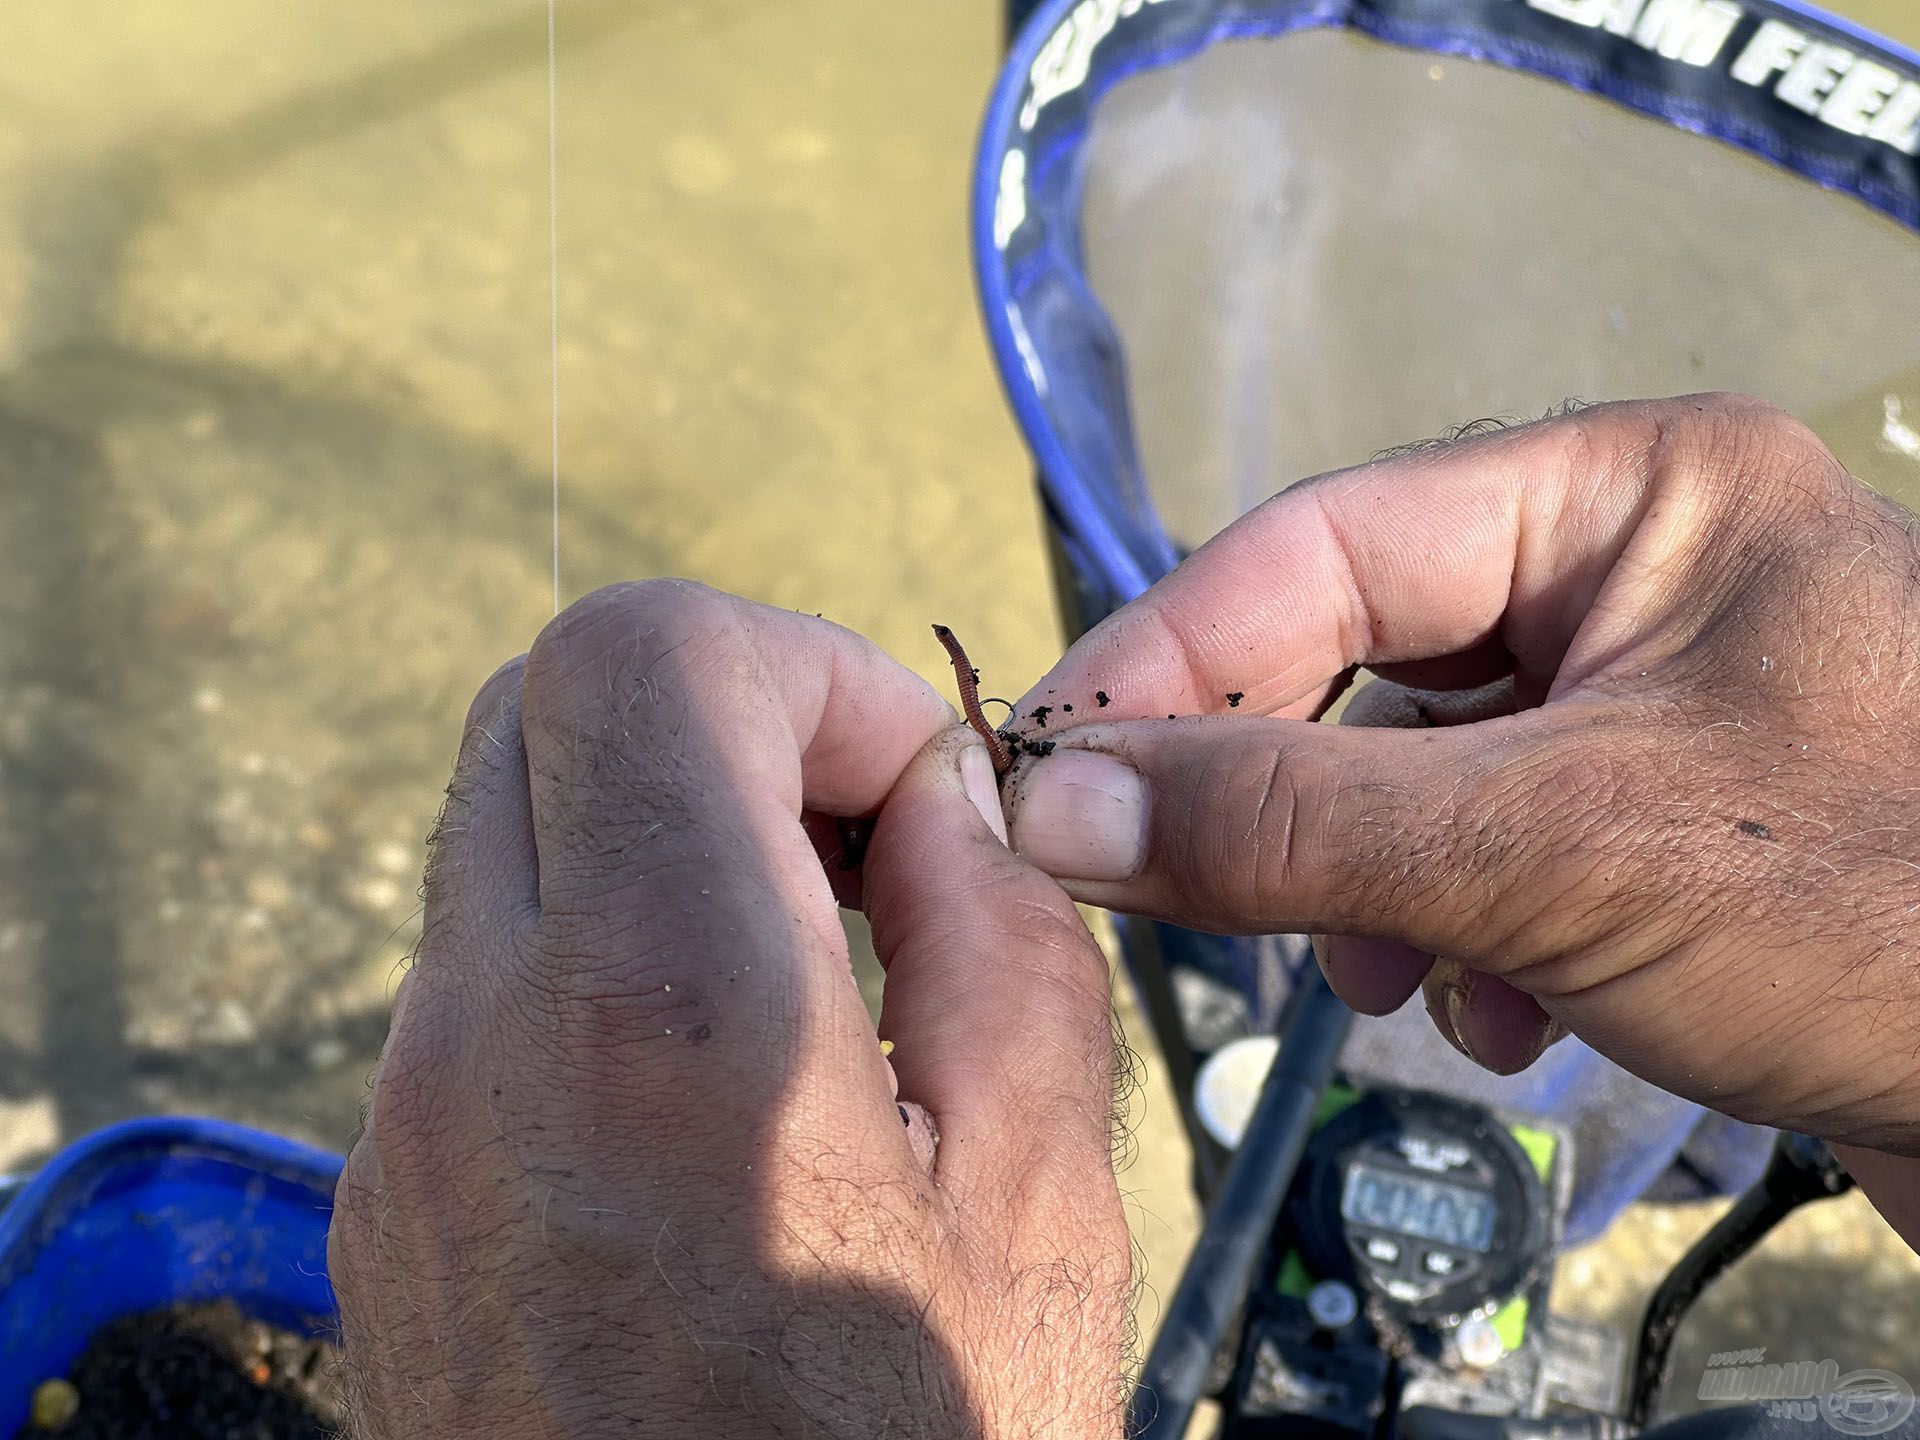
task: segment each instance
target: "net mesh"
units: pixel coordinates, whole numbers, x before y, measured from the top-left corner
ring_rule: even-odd
[[[1154,504],[1174,540],[1191,547],[1285,484],[1481,417],[1534,418],[1561,402],[1734,389],[1766,397],[1807,421],[1859,477],[1911,506],[1920,505],[1920,337],[1911,298],[1920,292],[1920,239],[1866,206],[1752,156],[1547,80],[1482,63],[1410,52],[1337,30],[1222,41],[1179,63],[1128,76],[1098,102],[1082,156],[1081,242],[1086,273],[1122,340],[1135,441]]]

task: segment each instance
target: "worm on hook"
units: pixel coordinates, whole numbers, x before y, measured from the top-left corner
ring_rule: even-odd
[[[933,632],[945,649],[953,665],[963,711],[968,724],[980,734],[987,746],[996,774],[1003,775],[1011,768],[1013,757],[1006,741],[987,721],[981,709],[978,691],[978,675],[954,633],[945,625],[933,624]]]

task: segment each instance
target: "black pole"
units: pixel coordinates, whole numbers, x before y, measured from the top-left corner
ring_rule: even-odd
[[[1220,1191],[1173,1296],[1130,1403],[1130,1433],[1137,1440],[1180,1440],[1197,1402],[1207,1390],[1221,1339],[1244,1305],[1293,1178],[1353,1016],[1331,992],[1316,966],[1304,976],[1280,1035],[1281,1045]]]
[[[1824,1143],[1803,1135],[1783,1131],[1762,1176],[1680,1260],[1653,1293],[1643,1319],[1634,1355],[1628,1420],[1636,1429],[1648,1424],[1665,1383],[1672,1345],[1681,1321],[1695,1300],[1718,1276],[1744,1256],[1786,1215],[1809,1201],[1844,1194],[1854,1183]]]

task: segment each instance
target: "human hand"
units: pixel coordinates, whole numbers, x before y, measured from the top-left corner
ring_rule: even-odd
[[[1060,887],[1006,850],[987,753],[933,690],[844,629],[682,584],[658,582],[597,592],[564,613],[476,699],[427,878],[424,939],[397,1001],[367,1120],[339,1186],[330,1254],[359,1436],[766,1435],[1118,1435],[1130,1252],[1109,1159],[1112,1052],[1106,963]],[[852,979],[832,885],[857,880],[888,975],[882,1031],[898,1048],[884,1060]],[[823,869],[825,817],[878,814],[862,874]]]
[[[1520,1069],[1564,1026],[1643,1078],[1737,1116],[1905,1154],[1920,1153],[1920,1004],[1914,981],[1920,931],[1920,553],[1913,515],[1857,485],[1808,431],[1757,401],[1710,396],[1599,408],[1322,477],[1286,491],[1215,538],[1151,592],[1092,630],[1019,705],[1023,729],[1044,702],[1053,755],[1021,764],[1006,797],[1015,848],[1088,902],[1227,932],[1318,931],[1329,981],[1358,1010],[1384,1014],[1424,984],[1437,1024],[1484,1065]],[[1436,729],[1307,726],[1356,664],[1387,678],[1355,699],[1362,718]]]

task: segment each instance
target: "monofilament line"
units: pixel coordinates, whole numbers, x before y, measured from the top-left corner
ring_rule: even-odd
[[[559,397],[560,361],[559,334],[559,270],[557,204],[558,175],[557,116],[557,0],[547,0],[547,61],[549,156],[550,377],[552,500],[552,595],[554,614],[560,611],[560,424]]]

